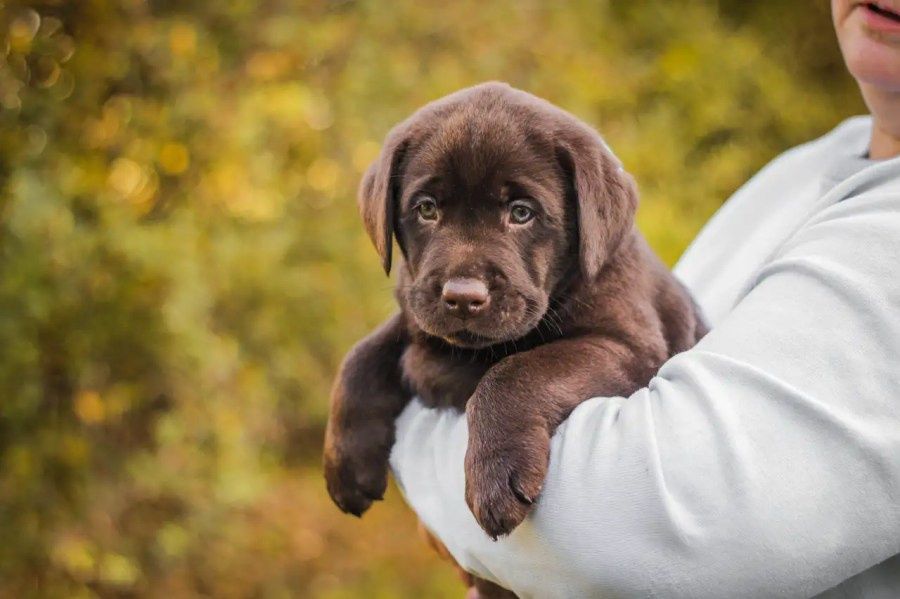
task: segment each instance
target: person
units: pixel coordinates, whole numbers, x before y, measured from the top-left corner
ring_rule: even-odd
[[[464,568],[527,597],[900,597],[900,0],[832,0],[832,12],[841,50],[872,114],[849,119],[824,137],[784,153],[749,181],[714,216],[678,263],[676,273],[694,293],[713,329],[697,346],[670,359],[646,387],[627,397],[594,398],[578,407],[553,438],[549,473],[534,512],[510,535],[494,543],[477,525],[465,503],[463,463],[467,440],[466,417],[413,403],[400,415],[391,466],[408,502]]]

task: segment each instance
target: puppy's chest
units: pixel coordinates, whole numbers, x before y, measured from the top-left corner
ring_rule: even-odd
[[[424,343],[411,343],[403,353],[400,364],[404,382],[413,394],[417,395],[426,406],[451,408],[462,411],[480,381],[496,360],[461,350],[457,351],[432,347]]]

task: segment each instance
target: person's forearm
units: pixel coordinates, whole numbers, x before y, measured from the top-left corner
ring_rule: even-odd
[[[892,439],[875,428],[858,437],[845,428],[870,428],[872,423],[829,419],[828,409],[803,400],[784,403],[777,382],[762,392],[771,394],[762,400],[751,393],[731,396],[743,409],[710,411],[706,402],[716,387],[704,389],[703,379],[712,371],[727,372],[736,385],[759,390],[758,380],[746,380],[735,365],[715,353],[692,358],[693,369],[673,362],[654,386],[628,399],[593,400],[575,410],[551,444],[551,468],[535,512],[510,537],[494,543],[481,531],[460,499],[456,509],[434,513],[414,503],[422,519],[438,533],[462,566],[494,580],[524,596],[639,596],[646,595],[698,597],[791,595],[809,597],[900,551],[897,506],[897,475],[885,477],[884,467],[894,465],[885,453]],[[448,418],[436,432],[428,414],[411,413],[409,421],[401,417],[402,441],[419,444],[414,450],[422,453],[427,437],[452,439],[450,450],[465,447],[465,424]],[[460,498],[463,484],[461,452],[450,456],[433,455],[434,463],[457,465],[441,468],[436,495]],[[416,485],[416,472],[402,468],[405,486]],[[827,447],[842,446],[842,450],[826,457]],[[440,454],[448,447],[430,447]]]

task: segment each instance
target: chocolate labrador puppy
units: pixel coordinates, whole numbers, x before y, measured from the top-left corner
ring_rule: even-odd
[[[457,92],[422,108],[389,133],[380,156],[366,172],[357,197],[365,226],[389,274],[394,238],[403,256],[395,294],[401,310],[349,351],[333,388],[324,455],[325,475],[330,496],[342,510],[359,516],[385,492],[395,419],[413,395],[429,406],[466,411],[470,441],[465,458],[466,500],[478,524],[493,538],[510,533],[526,516],[539,495],[548,465],[550,437],[575,406],[591,397],[626,395],[645,385],[669,357],[694,345],[706,331],[699,311],[683,287],[660,262],[633,225],[637,199],[635,184],[596,132],[571,115],[538,98],[500,83],[487,83]]]

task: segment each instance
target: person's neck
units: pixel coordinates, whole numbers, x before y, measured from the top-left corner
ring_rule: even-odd
[[[900,135],[893,134],[890,129],[886,127],[875,117],[869,148],[869,158],[873,160],[881,160],[891,158],[900,155]]]
[[[861,85],[865,101],[873,117],[873,124],[869,148],[869,158],[875,160],[881,160],[900,155],[900,91],[894,92],[889,92]]]

